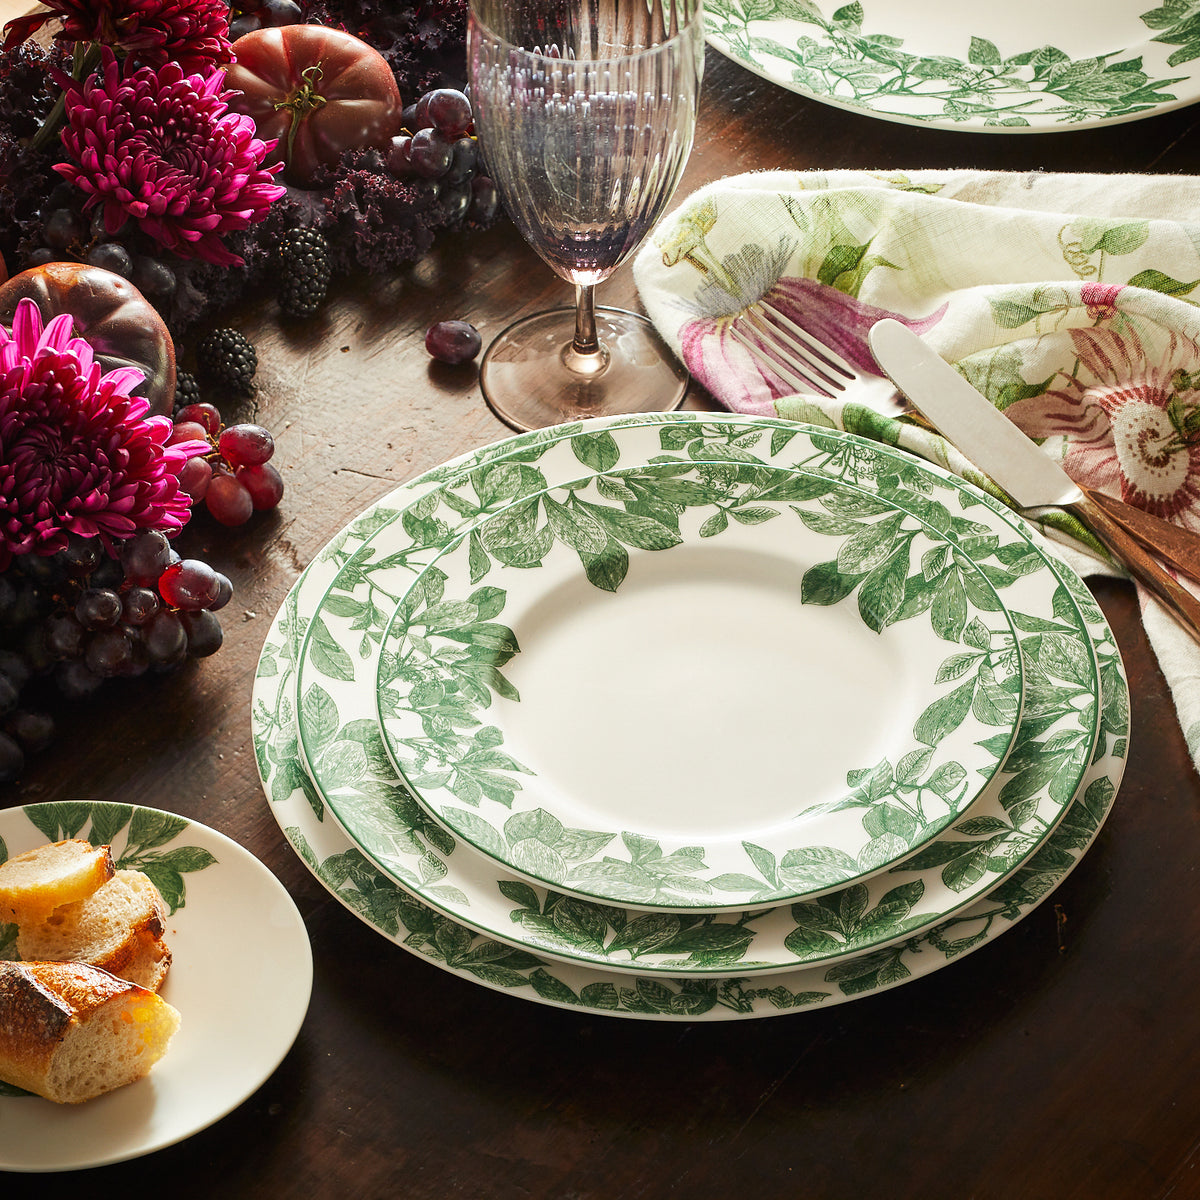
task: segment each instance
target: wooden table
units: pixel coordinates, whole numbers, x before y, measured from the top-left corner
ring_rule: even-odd
[[[856,1002],[772,1020],[715,1025],[663,1025],[581,1015],[531,1004],[464,982],[385,942],[328,895],[285,843],[257,783],[249,724],[252,675],[270,620],[295,578],[345,520],[413,474],[508,433],[484,405],[471,371],[441,370],[425,355],[421,335],[434,319],[468,318],[488,340],[516,315],[569,297],[508,226],[444,241],[422,262],[391,279],[347,281],[317,321],[284,331],[267,299],[225,316],[258,344],[261,417],[275,432],[288,492],[280,510],[231,533],[198,520],[185,536],[236,584],[221,653],[179,674],[113,693],[113,701],[63,717],[60,741],[0,796],[3,805],[77,797],[131,801],[171,809],[214,826],[251,849],[290,889],[307,922],[316,961],[312,1005],[298,1041],[274,1075],[235,1112],[179,1146],[84,1177],[5,1177],[5,1197],[103,1185],[133,1196],[480,1198],[484,1200],[729,1200],[730,1196],[1008,1200],[1184,1200],[1200,1191],[1200,789],[1127,584],[1103,583],[1098,592],[1125,655],[1133,696],[1133,738],[1124,785],[1100,839],[1053,897],[1006,936],[926,979]],[[978,167],[1032,170],[1191,172],[1197,163],[1200,108],[1101,130],[1037,135],[985,135],[906,128],[835,110],[783,92],[710,51],[698,140],[680,195],[711,179],[748,169]],[[637,305],[628,268],[601,289],[602,303]]]

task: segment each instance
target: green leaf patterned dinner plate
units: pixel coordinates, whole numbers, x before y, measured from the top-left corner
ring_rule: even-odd
[[[1042,616],[1042,629],[1022,635],[1027,657],[1058,683],[1045,703],[1026,708],[1019,745],[1007,764],[1013,771],[994,780],[972,810],[972,825],[947,830],[940,862],[907,864],[806,905],[724,917],[671,915],[638,924],[638,915],[520,882],[431,822],[395,777],[374,718],[373,689],[361,685],[374,677],[378,643],[386,626],[385,596],[393,603],[414,575],[492,502],[519,482],[533,490],[582,461],[615,463],[607,437],[621,426],[644,426],[640,436],[683,456],[756,453],[766,459],[785,454],[797,428],[793,423],[725,415],[673,414],[641,417],[515,437],[418,478],[355,520],[309,567],[291,600],[282,655],[289,681],[270,712],[255,712],[264,730],[277,732],[266,748],[278,768],[270,778],[273,798],[307,783],[299,760],[306,750],[318,815],[324,820],[329,799],[359,807],[370,835],[361,848],[381,871],[442,914],[499,941],[620,971],[711,973],[731,968],[762,973],[881,946],[936,923],[970,904],[1035,853],[1070,801],[1096,735],[1099,716],[1094,675],[1084,669],[1074,681],[1060,681],[1069,664],[1089,659],[1091,644],[1071,590],[1059,587],[1053,599],[1018,605]],[[1036,585],[1039,573],[1023,574],[1036,554],[1014,556],[1000,581],[1007,595]],[[837,473],[863,475],[867,463],[848,456],[860,443],[853,438],[824,464]],[[403,527],[406,542],[388,555],[379,553],[383,537]],[[298,745],[295,711],[306,713],[304,744]],[[921,492],[913,492],[915,506],[935,514]],[[1075,580],[1084,604],[1092,606],[1089,594]],[[633,428],[621,428],[621,441],[633,439]]]
[[[828,473],[793,472],[750,460],[637,464],[564,483],[482,519],[420,575],[397,607],[378,658],[378,717],[392,761],[424,808],[462,839],[524,879],[587,899],[661,911],[724,911],[815,896],[887,867],[928,842],[966,809],[1008,756],[1024,694],[1015,631],[997,594],[970,559],[977,523],[946,514],[945,529],[932,530],[884,493],[867,493]],[[339,820],[358,842],[357,813],[334,803]],[[803,457],[827,441],[800,436],[790,451]]]
[[[1091,127],[1135,120],[1195,102],[1200,95],[1200,4],[1195,0],[1173,0],[1158,6],[1114,0],[1014,0],[998,5],[934,4],[917,0],[705,0],[709,43],[739,64],[785,88],[821,102],[896,122],[978,132],[1020,133]]]
[[[964,856],[981,867],[992,893],[953,893],[936,872],[925,871],[935,889],[967,898],[932,928],[885,947],[857,954],[849,943],[836,961],[776,974],[759,985],[732,958],[725,976],[669,978],[617,971],[547,961],[534,952],[498,940],[494,932],[472,931],[424,901],[451,908],[462,901],[437,885],[467,848],[445,848],[433,827],[423,834],[419,811],[410,832],[414,851],[385,875],[351,844],[298,764],[293,696],[302,641],[317,620],[316,605],[338,571],[367,571],[331,597],[367,605],[372,597],[370,538],[442,486],[457,483],[470,493],[464,477],[511,454],[539,456],[551,441],[579,431],[574,429],[507,440],[409,482],[348,526],[305,572],[281,608],[266,639],[255,686],[253,720],[256,757],[271,810],[294,849],[336,898],[388,939],[456,976],[536,1002],[597,1013],[665,1020],[718,1020],[768,1016],[871,994],[925,974],[993,939],[1033,908],[1066,875],[1098,831],[1120,781],[1128,731],[1128,697],[1120,660],[1102,615],[1079,580],[1055,560],[1070,601],[1084,613],[1100,659],[1103,697],[1099,745],[1062,821],[1047,838],[1044,823],[1026,808],[1022,828],[1005,837],[997,832],[957,830],[951,864],[967,843],[976,851]],[[555,913],[583,903],[530,887],[510,907],[511,924],[520,925],[537,905],[539,920],[523,932],[535,944],[553,925],[569,931],[576,922]],[[788,437],[788,423],[731,418],[717,421],[697,414],[674,414],[668,419],[677,428],[694,421],[694,440],[707,440],[756,423],[767,436]],[[826,923],[871,906],[853,888],[827,911]],[[1027,794],[1032,772],[1061,779],[1063,775],[1031,752],[1029,764],[1013,776]],[[346,788],[386,794],[395,808],[399,789],[362,777]],[[1018,867],[999,887],[989,849]],[[429,894],[420,900],[391,876],[402,872],[413,888]],[[1053,634],[1047,634],[1038,656],[1053,660]],[[614,922],[630,924],[617,909],[605,911]],[[398,562],[380,569],[379,578],[402,568]],[[1044,726],[1035,744],[1054,737]],[[651,425],[665,419],[650,416],[636,421]],[[349,626],[360,617],[338,618]]]

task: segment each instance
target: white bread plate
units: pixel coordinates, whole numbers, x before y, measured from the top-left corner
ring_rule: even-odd
[[[279,1065],[297,1037],[309,1006],[313,973],[311,949],[305,925],[291,897],[270,871],[243,847],[209,827],[157,809],[103,802],[71,801],[0,810],[0,862],[47,842],[73,837],[111,845],[119,865],[145,871],[159,887],[169,912],[165,937],[174,959],[160,995],[181,1012],[181,1025],[166,1054],[144,1079],[80,1105],[58,1105],[0,1083],[0,1171],[60,1171],[99,1166],[141,1156],[181,1141],[221,1119],[254,1093]],[[15,958],[15,926],[0,924],[0,957]]]

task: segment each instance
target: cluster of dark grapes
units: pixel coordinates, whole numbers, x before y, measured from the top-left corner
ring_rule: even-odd
[[[296,0],[234,0],[230,5],[229,37],[231,41],[255,30],[302,23],[305,18],[304,10]]]
[[[426,93],[403,111],[404,132],[394,138],[386,157],[387,170],[398,179],[402,179],[427,192],[429,200],[435,202],[449,224],[465,220],[485,225],[494,219],[498,206],[498,193],[480,157],[470,100],[463,90],[440,88]]]
[[[191,497],[193,506],[203,502],[209,513],[221,524],[230,527],[242,525],[256,512],[276,508],[283,497],[284,483],[278,470],[270,463],[275,447],[273,435],[261,425],[242,423],[224,427],[219,409],[209,403],[199,402],[183,406],[175,414],[173,431],[167,444],[204,439],[214,448],[210,454],[191,458],[180,471],[180,487]]]
[[[224,638],[216,612],[232,598],[231,581],[202,560],[181,558],[164,534],[150,529],[116,545],[116,556],[107,554],[99,539],[71,535],[65,548],[51,556],[21,555],[0,578],[0,784],[19,777],[26,755],[44,749],[54,737],[54,723],[49,713],[26,701],[41,682],[68,700],[85,700],[107,680],[171,671],[190,658],[206,657],[218,651]]]
[[[78,209],[78,195],[71,186],[60,184],[52,190],[41,208],[40,245],[33,247],[22,263],[22,269],[60,261],[79,261],[110,272],[130,281],[144,297],[162,311],[167,308],[179,285],[177,273],[168,258],[159,253],[144,252],[150,244],[130,231],[129,223],[111,234],[105,227],[103,206],[98,207],[89,218]]]

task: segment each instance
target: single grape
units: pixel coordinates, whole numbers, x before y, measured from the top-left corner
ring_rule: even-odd
[[[178,664],[186,655],[187,638],[179,614],[163,609],[141,630],[141,639],[153,668],[163,668]]]
[[[215,472],[207,490],[204,501],[211,515],[220,523],[229,527],[239,526],[248,521],[254,510],[253,499],[247,487],[233,475],[223,471]]]
[[[126,580],[134,585],[143,587],[153,584],[169,565],[172,548],[166,536],[158,530],[147,530],[139,533],[121,545],[120,562]]]
[[[270,462],[258,465],[238,468],[236,478],[249,492],[254,510],[258,511],[269,510],[278,506],[284,494],[284,481],[278,471]]]
[[[82,593],[76,603],[74,611],[77,619],[84,628],[90,630],[98,630],[112,627],[119,621],[121,614],[121,599],[118,593],[111,589],[90,587]]]
[[[181,613],[181,620],[187,636],[187,653],[193,657],[206,657],[216,652],[222,646],[223,634],[219,620],[210,610]]]
[[[184,422],[197,424],[203,427],[207,434],[216,436],[220,430],[222,421],[220,412],[214,405],[204,402],[200,402],[186,405],[179,410],[175,417],[176,423]]]
[[[447,223],[456,224],[466,216],[472,200],[472,193],[469,184],[465,181],[444,186],[440,195],[438,205]]]
[[[69,575],[80,578],[90,575],[99,564],[103,555],[103,549],[99,538],[87,538],[75,533],[68,534],[66,547],[55,556]]]
[[[28,579],[40,586],[53,588],[65,580],[67,573],[65,566],[61,561],[56,561],[57,555],[43,555],[34,553],[23,556],[18,561],[18,571]]]
[[[402,134],[392,138],[391,143],[386,155],[386,166],[390,173],[398,178],[412,171],[411,152],[412,137],[408,134]]]
[[[6,675],[19,692],[27,684],[32,674],[32,669],[22,656],[16,650],[4,648],[0,650],[0,674]]]
[[[42,235],[48,246],[58,250],[68,249],[86,236],[86,226],[82,217],[70,208],[56,208],[48,213],[43,224]]]
[[[118,589],[126,579],[124,569],[118,558],[104,556],[89,578],[89,584],[93,587]]]
[[[142,638],[140,629],[125,627],[130,637],[130,657],[120,673],[124,677],[137,677],[147,672],[151,666],[150,657]]]
[[[220,576],[208,563],[197,559],[184,559],[180,563],[167,568],[158,581],[159,594],[166,603],[175,608],[192,611],[208,608],[220,593]]]
[[[413,135],[410,150],[410,156],[413,170],[423,177],[431,179],[436,179],[444,176],[450,167],[453,155],[452,146],[444,134],[433,128],[421,128]]]
[[[215,599],[209,604],[208,611],[216,611],[226,606],[233,595],[233,587],[231,582],[225,574],[218,573],[218,589]]]
[[[6,733],[0,732],[0,784],[5,784],[16,781],[24,771],[25,759],[24,753],[16,740]]]
[[[213,475],[211,464],[200,456],[189,459],[180,469],[178,477],[180,489],[190,496],[193,504],[198,503],[204,499]]]
[[[58,664],[55,673],[55,682],[63,696],[71,700],[84,699],[96,691],[103,681],[101,677],[94,673],[83,660],[73,660]]]
[[[475,138],[462,136],[452,142],[452,159],[450,167],[445,176],[446,181],[452,183],[461,183],[470,178],[475,171],[478,164],[478,144]]]
[[[27,754],[39,753],[52,743],[55,731],[54,721],[50,714],[39,710],[17,709],[8,718],[5,724],[6,732],[15,739]]]
[[[294,0],[262,0],[258,10],[258,14],[262,27],[272,28],[301,23],[304,19],[304,14],[299,4]]]
[[[55,659],[66,660],[78,658],[83,654],[85,641],[85,630],[73,613],[55,613],[46,619],[43,630],[46,648]]]
[[[233,467],[256,465],[266,462],[272,457],[275,448],[272,436],[266,429],[255,424],[243,423],[228,427],[221,433],[217,443],[219,452]]]
[[[440,362],[455,365],[469,361],[477,355],[481,347],[481,338],[474,326],[464,321],[452,320],[437,323],[428,329],[425,339],[425,346],[430,355]]]
[[[187,441],[209,441],[207,430],[203,425],[196,421],[180,421],[175,423],[173,429],[166,442],[168,446]]]
[[[499,206],[499,196],[493,181],[486,176],[478,175],[472,181],[472,199],[467,215],[469,220],[479,224],[487,224],[494,219]]]
[[[133,258],[133,269],[130,278],[136,288],[147,298],[153,300],[167,299],[175,293],[178,285],[177,277],[173,269],[163,260],[139,254]]]
[[[10,713],[16,708],[19,698],[20,692],[6,676],[0,675],[0,716]]]
[[[447,88],[440,88],[429,93],[426,98],[426,117],[445,137],[452,138],[465,133],[470,129],[472,122],[472,112],[469,100],[461,91]]]
[[[133,273],[133,260],[128,250],[120,242],[100,242],[91,247],[86,254],[87,263],[128,279]]]
[[[124,673],[132,658],[132,636],[123,628],[118,627],[99,631],[90,638],[85,653],[85,661],[88,668],[95,674],[103,678],[110,678]]]
[[[139,627],[148,623],[161,609],[161,602],[158,592],[148,587],[132,587],[123,594],[121,620],[125,625]]]
[[[229,28],[229,37],[232,42],[245,35],[262,28],[261,18],[255,13],[245,13],[230,21]]]
[[[0,624],[7,624],[9,616],[16,604],[16,589],[11,581],[4,574],[0,574]]]
[[[54,262],[60,261],[60,252],[48,247],[38,247],[29,254],[25,262],[27,268],[39,267]]]
[[[43,627],[39,625],[32,625],[27,629],[20,646],[20,652],[34,675],[44,675],[54,667],[55,661],[46,647]]]

